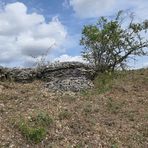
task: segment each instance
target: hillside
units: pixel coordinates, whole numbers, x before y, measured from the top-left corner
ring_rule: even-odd
[[[148,147],[148,69],[142,69],[133,71],[119,72],[113,75],[105,74],[107,75],[100,75],[94,80],[95,88],[85,91],[77,93],[72,92],[58,93],[51,92],[43,87],[43,81],[37,80],[30,83],[20,83],[11,81],[0,81],[0,148],[28,148],[26,147],[35,148],[47,148],[51,147],[56,148],[98,148],[138,148],[144,148]]]

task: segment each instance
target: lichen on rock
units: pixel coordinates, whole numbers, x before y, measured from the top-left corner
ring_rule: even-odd
[[[49,90],[54,91],[70,91],[77,92],[83,90],[89,89],[93,87],[93,83],[92,81],[94,77],[95,73],[94,67],[92,65],[80,63],[78,62],[60,62],[62,63],[58,63],[44,66],[37,68],[26,68],[22,69],[16,68],[6,68],[0,67],[0,80],[12,80],[16,82],[27,83],[31,82],[35,80],[40,80],[44,81],[45,85]]]

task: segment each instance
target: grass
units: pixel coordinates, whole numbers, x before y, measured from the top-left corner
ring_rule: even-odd
[[[41,127],[30,127],[26,122],[22,120],[23,121],[20,121],[19,125],[19,129],[24,137],[30,142],[38,143],[42,141],[45,137],[46,136],[46,132],[45,128]]]
[[[106,92],[110,90],[111,90],[113,81],[117,76],[117,74],[116,73],[112,74],[107,72],[106,73],[100,74],[96,77],[95,82],[96,88],[99,90],[97,90],[99,94],[105,93]]]
[[[76,101],[76,96],[70,95],[71,94],[66,94],[64,95],[59,97],[58,99],[62,100],[64,102],[72,103]]]
[[[112,146],[111,144],[111,148],[118,148],[117,144],[113,144]]]
[[[92,105],[88,104],[84,107],[83,111],[86,113],[84,114],[88,114],[92,112]]]
[[[58,116],[60,120],[69,119],[71,116],[71,114],[68,110],[64,109],[66,110],[61,111]]]
[[[123,104],[115,101],[110,97],[109,99],[108,97],[107,104],[107,109],[112,113],[117,114],[120,110],[122,108]]]
[[[47,131],[48,130],[47,127],[52,125],[53,124],[53,120],[47,113],[41,112],[39,113],[35,116],[31,117],[30,119],[26,121],[26,120],[21,118],[18,124],[18,127],[24,137],[30,142],[38,143],[40,142],[46,137]]]
[[[66,94],[52,93],[47,90],[42,89],[44,84],[42,81],[36,81],[26,84],[11,82],[0,82],[1,91],[0,92],[0,147],[40,147],[38,148],[47,147],[54,147],[58,148],[63,147],[74,147],[78,148],[89,147],[120,148],[125,147],[144,148],[148,147],[148,107],[148,102],[147,98],[148,94],[148,69],[142,69],[133,71],[117,72],[112,75],[108,73],[99,75],[94,81],[95,85],[94,89],[74,94],[69,92]]]
[[[35,117],[32,117],[32,119],[35,123],[36,125],[47,126],[51,126],[53,124],[53,120],[48,114],[43,112],[39,112]]]

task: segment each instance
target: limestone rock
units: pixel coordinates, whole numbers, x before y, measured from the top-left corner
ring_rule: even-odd
[[[26,83],[31,82],[38,79],[45,81],[46,85],[49,89],[49,90],[60,91],[71,91],[75,92],[91,88],[93,87],[93,85],[92,81],[94,77],[95,73],[94,67],[92,65],[80,63],[78,62],[60,62],[62,63],[51,64],[46,66],[42,66],[37,68],[26,68],[22,69],[16,68],[6,68],[0,67],[0,80],[9,80],[17,82]]]
[[[77,77],[81,77],[83,76],[90,80],[92,80],[94,78],[95,72],[94,68],[90,65],[77,62],[60,62],[62,63],[54,64],[43,67],[40,68],[37,73],[37,77],[46,81],[50,81],[55,78],[60,78]]]
[[[67,77],[69,78],[65,78],[59,79],[57,78],[47,83],[46,83],[45,87],[49,89],[49,91],[58,91],[56,92],[67,91],[78,92],[84,90],[90,89],[94,87],[94,86],[91,80],[89,80],[84,77]]]

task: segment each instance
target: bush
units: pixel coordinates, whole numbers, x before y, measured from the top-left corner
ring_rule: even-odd
[[[65,110],[59,113],[59,118],[60,120],[69,119],[71,117],[71,113],[67,110]]]
[[[19,124],[19,128],[22,133],[23,137],[24,135],[28,141],[33,141],[31,142],[37,143],[41,142],[44,138],[46,134],[46,132],[45,128],[41,127],[30,127],[25,121],[21,121]]]
[[[34,121],[37,125],[45,126],[49,126],[53,123],[53,119],[46,113],[43,112],[39,113],[36,115],[38,116],[32,117],[32,121],[33,119]]]
[[[37,143],[41,142],[45,137],[47,132],[47,128],[53,124],[53,119],[46,113],[40,112],[42,113],[39,113],[35,116],[30,118],[29,120],[21,119],[20,120],[18,124],[18,127],[24,137],[30,142],[33,141],[31,142]]]

